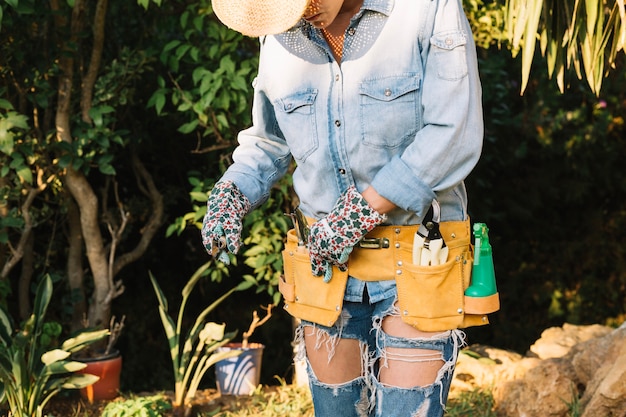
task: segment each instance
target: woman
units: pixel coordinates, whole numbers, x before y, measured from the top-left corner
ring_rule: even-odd
[[[259,71],[254,83],[253,126],[240,133],[232,164],[210,194],[202,235],[208,253],[223,257],[226,251],[238,253],[242,217],[267,199],[273,183],[286,173],[293,157],[297,164],[292,183],[300,201],[300,232],[290,231],[284,253],[285,277],[281,285],[286,310],[303,321],[295,337],[304,344],[316,416],[442,416],[458,352],[464,341],[463,327],[487,323],[485,317],[466,314],[462,302],[462,289],[467,287],[471,257],[467,198],[463,181],[476,164],[481,151],[483,130],[481,96],[475,48],[460,0],[213,0],[214,13],[227,25],[249,36],[259,36],[261,45]],[[441,221],[442,259],[436,256],[426,263],[411,257],[412,246],[426,237],[416,233],[428,212],[434,210]],[[436,271],[439,284],[433,285],[431,273]]]

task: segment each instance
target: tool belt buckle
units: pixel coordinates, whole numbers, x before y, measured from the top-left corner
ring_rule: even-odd
[[[374,249],[389,248],[390,244],[389,239],[385,238],[363,238],[358,244],[359,247],[365,249]]]

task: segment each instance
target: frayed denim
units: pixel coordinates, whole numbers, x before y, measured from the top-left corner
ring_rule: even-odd
[[[400,315],[395,305],[396,298],[392,297],[371,304],[366,301],[361,303],[345,302],[341,317],[331,328],[304,321],[296,332],[296,342],[301,344],[299,351],[304,353],[304,331],[316,331],[316,350],[324,343],[331,361],[334,354],[334,348],[340,339],[359,339],[364,374],[354,380],[339,384],[328,384],[320,382],[307,359],[309,381],[316,417],[438,417],[443,416],[458,353],[464,342],[465,334],[459,330],[448,330],[427,338],[405,338],[392,336],[381,330],[384,317]],[[420,386],[405,388],[389,386],[381,383],[378,379],[379,371],[389,360],[411,362],[437,361],[442,363],[434,383],[424,387]],[[402,354],[388,352],[386,348],[408,348],[417,349],[415,354],[406,353]],[[437,351],[431,353],[422,350]]]

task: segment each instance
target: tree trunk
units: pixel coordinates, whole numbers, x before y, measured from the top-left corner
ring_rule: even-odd
[[[80,213],[80,221],[87,257],[94,282],[94,290],[88,316],[90,326],[108,325],[110,318],[110,300],[109,293],[111,289],[108,271],[109,267],[98,220],[98,199],[83,173],[69,167],[65,177],[67,186],[78,205]]]
[[[67,270],[72,302],[72,314],[71,329],[75,331],[83,328],[83,320],[87,315],[87,309],[86,294],[84,286],[84,275],[82,258],[83,254],[83,241],[79,209],[69,192],[67,196],[68,206],[68,249]]]

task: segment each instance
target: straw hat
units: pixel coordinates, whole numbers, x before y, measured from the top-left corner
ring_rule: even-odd
[[[257,37],[265,35],[281,33],[293,27],[300,19],[303,15],[308,5],[309,0],[212,0],[213,9],[218,18],[227,26],[245,35],[252,37]]]

